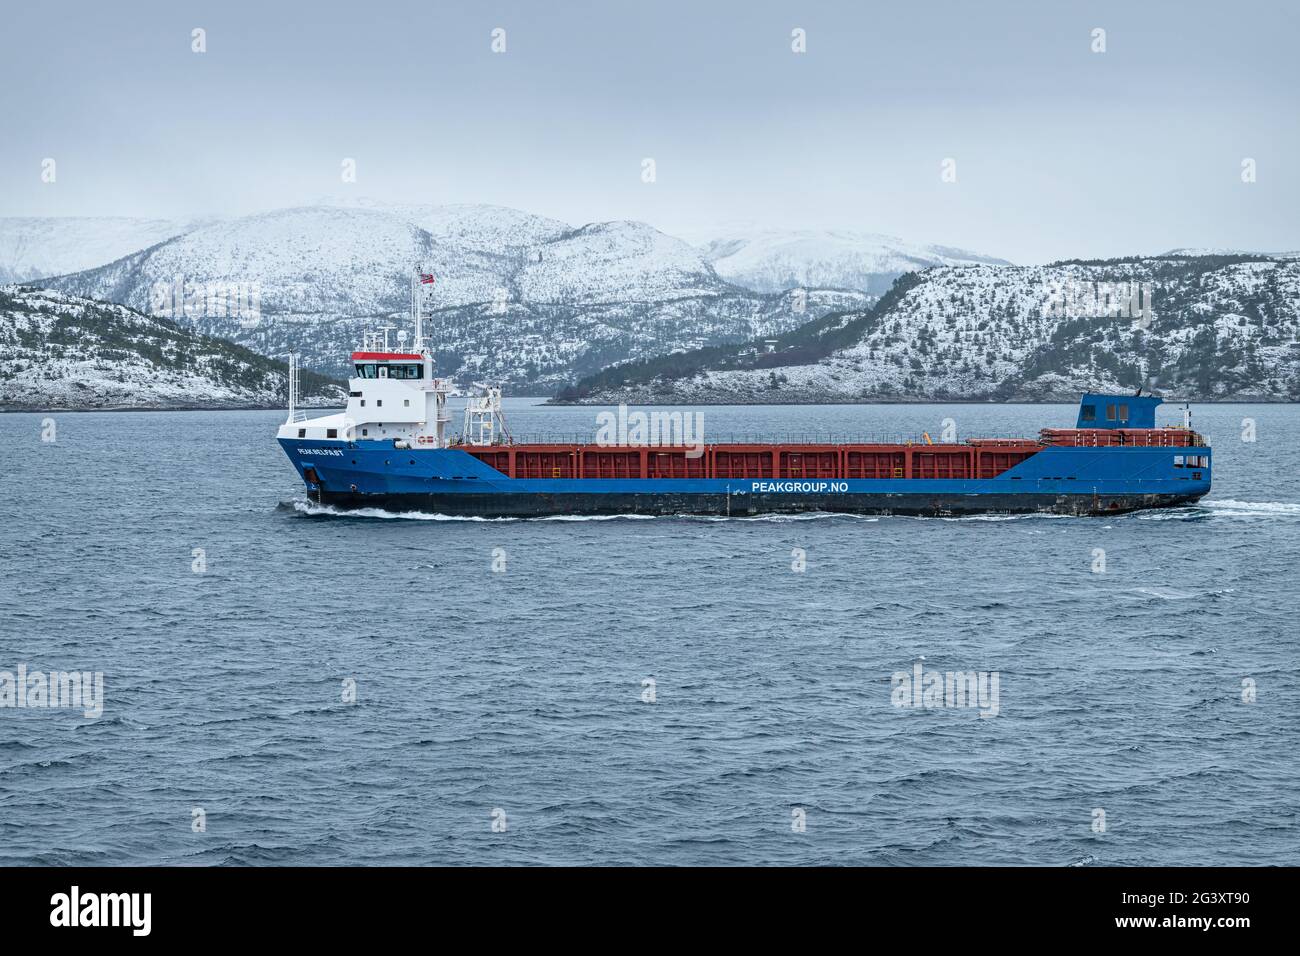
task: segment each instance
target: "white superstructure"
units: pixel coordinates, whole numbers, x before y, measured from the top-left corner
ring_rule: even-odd
[[[295,355],[290,354],[290,383],[289,416],[278,432],[278,438],[354,441],[369,440],[393,441],[398,448],[445,448],[449,444],[447,398],[453,389],[449,380],[435,377],[434,359],[423,337],[421,306],[422,285],[413,282],[412,302],[415,325],[414,344],[406,348],[406,331],[398,331],[396,347],[389,343],[395,327],[389,326],[367,336],[362,348],[351,354],[354,375],[349,378],[349,399],[343,413],[306,419],[296,407],[299,374]]]

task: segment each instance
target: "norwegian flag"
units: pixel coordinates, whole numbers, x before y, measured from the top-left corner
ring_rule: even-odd
[[[435,276],[431,274],[421,273],[419,275],[420,283],[426,285],[435,283]]]

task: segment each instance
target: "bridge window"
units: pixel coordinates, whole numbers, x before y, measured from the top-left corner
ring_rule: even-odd
[[[419,364],[398,364],[389,366],[389,377],[394,379],[409,380],[419,379],[423,377],[423,366]]]
[[[1081,420],[1087,422],[1092,422],[1096,420],[1096,406],[1092,405],[1083,405],[1081,411]]]
[[[374,363],[356,363],[355,368],[357,377],[364,378],[374,379],[378,377],[378,366]]]

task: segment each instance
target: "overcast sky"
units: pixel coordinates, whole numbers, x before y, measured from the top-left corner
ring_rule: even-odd
[[[1300,2],[940,2],[558,2],[256,2],[54,2],[7,4],[0,41],[0,215],[231,215],[352,195],[411,202],[490,202],[522,208],[571,222],[640,218],[668,232],[698,236],[735,221],[805,228],[843,227],[962,247],[1024,263],[1204,246],[1279,251],[1300,247]],[[191,30],[206,29],[207,53],[192,53]],[[791,52],[793,29],[806,30],[807,53]],[[343,159],[355,159],[357,182],[340,182]],[[55,183],[40,181],[45,157],[57,161]],[[493,54],[491,32],[504,28],[507,52]],[[955,159],[956,182],[941,182],[941,163]],[[1255,160],[1257,182],[1241,182],[1245,158]],[[645,158],[655,160],[656,182],[641,181]],[[1095,28],[1105,29],[1105,53],[1092,52]]]

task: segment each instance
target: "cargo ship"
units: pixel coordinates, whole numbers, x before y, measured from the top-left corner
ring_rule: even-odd
[[[1156,395],[1083,394],[1074,428],[1046,428],[1035,438],[980,438],[935,442],[927,435],[891,443],[709,443],[655,444],[601,441],[564,443],[516,442],[505,423],[499,387],[484,386],[467,398],[462,429],[454,435],[446,401],[453,391],[450,381],[436,377],[433,354],[422,336],[418,290],[413,288],[415,335],[408,348],[404,331],[393,348],[387,328],[353,352],[348,404],[343,412],[309,419],[296,405],[297,363],[290,355],[289,414],[277,437],[314,502],[342,509],[376,508],[460,516],[521,517],[564,515],[697,515],[744,516],[814,512],[926,516],[1035,513],[1105,515],[1193,504],[1211,488],[1211,451],[1207,440],[1192,429],[1188,407],[1181,425],[1156,427]]]

